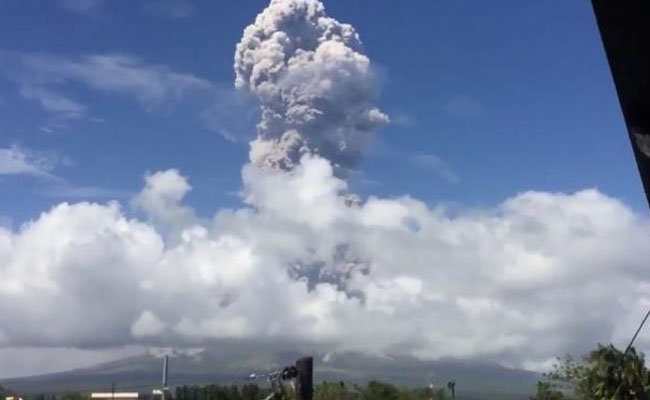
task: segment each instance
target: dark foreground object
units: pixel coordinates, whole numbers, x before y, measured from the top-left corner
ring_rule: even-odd
[[[650,206],[650,0],[591,0],[610,67],[635,157],[638,166],[647,200]]]
[[[313,400],[313,357],[305,357],[300,359],[296,363],[297,373],[298,371],[297,381],[296,400]]]

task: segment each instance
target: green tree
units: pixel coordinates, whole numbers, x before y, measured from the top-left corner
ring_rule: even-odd
[[[243,400],[238,386],[234,385],[231,385],[229,389],[227,396],[228,396],[227,399],[230,400]]]
[[[362,396],[363,400],[399,400],[400,396],[399,390],[393,385],[384,382],[376,381],[370,381],[365,389],[362,390]]]
[[[357,384],[347,385],[341,381],[339,382],[323,382],[314,386],[314,400],[443,400],[447,397],[444,389],[433,390],[426,388],[410,389],[405,387],[399,388],[386,382],[372,381],[363,388]],[[200,386],[180,386],[175,389],[175,400],[261,400],[271,393],[271,387],[261,388],[254,384],[247,384],[240,387],[233,385],[229,386],[212,384]],[[290,385],[285,385],[286,398],[291,400],[294,396]],[[69,400],[79,400],[77,399],[65,399]]]
[[[587,360],[588,367],[585,371],[582,388],[591,398],[624,399],[648,399],[647,393],[650,388],[650,376],[645,366],[643,354],[638,354],[633,347],[623,359],[623,353],[611,345],[605,346],[599,345],[597,349],[590,354]]]
[[[650,374],[645,365],[643,353],[638,353],[632,347],[623,360],[623,353],[612,345],[603,346],[599,344],[596,350],[592,351],[588,356],[578,359],[567,357],[561,360],[547,377],[556,382],[567,382],[571,384],[578,399],[583,400],[601,399],[606,400],[650,400],[648,393],[650,389]]]
[[[175,396],[174,396],[176,400],[187,400],[186,394],[187,386],[177,386],[175,389]]]
[[[67,392],[61,396],[61,400],[84,400],[84,396],[81,394],[77,392]]]
[[[355,400],[359,398],[359,393],[357,389],[351,389],[346,386],[343,382],[333,383],[324,382],[314,386],[314,400]]]
[[[241,394],[242,400],[258,400],[260,397],[260,389],[258,385],[254,384],[247,384],[243,385],[240,392]]]
[[[561,400],[566,398],[563,393],[555,388],[552,383],[548,382],[540,381],[537,384],[537,390],[535,395],[530,398],[530,400]]]
[[[432,399],[435,400],[444,400],[448,398],[448,392],[443,388],[439,388],[437,389],[427,389],[428,396],[421,399],[424,400]]]

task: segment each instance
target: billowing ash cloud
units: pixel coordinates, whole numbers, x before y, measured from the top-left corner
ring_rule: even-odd
[[[286,170],[294,168],[299,162],[300,157],[306,153],[317,154],[331,161],[340,174],[357,164],[365,147],[376,129],[388,122],[388,117],[372,105],[378,94],[377,83],[368,58],[363,54],[359,36],[351,25],[341,23],[327,16],[321,2],[309,0],[272,0],[270,4],[245,31],[235,53],[236,87],[249,91],[260,100],[263,118],[258,125],[258,138],[251,143],[250,158],[254,165]]]

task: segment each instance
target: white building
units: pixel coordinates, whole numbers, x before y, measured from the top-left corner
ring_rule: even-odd
[[[91,393],[90,399],[101,400],[110,400],[117,399],[121,400],[138,399],[139,397],[139,392],[98,392],[96,393]]]

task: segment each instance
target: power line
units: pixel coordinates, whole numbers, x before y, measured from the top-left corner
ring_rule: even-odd
[[[641,323],[638,327],[635,333],[626,348],[623,354],[623,356],[620,362],[621,366],[625,357],[629,351],[638,335],[643,327],[645,323],[650,315],[650,308],[649,308],[643,319]]]
[[[625,359],[634,342],[644,325],[650,315],[650,308],[649,308],[640,324],[637,329],[626,348],[621,357],[615,370],[616,372],[621,371]],[[621,389],[623,385],[624,381],[621,373],[621,379],[619,384],[616,390],[612,396],[612,399],[616,399],[616,397]]]

